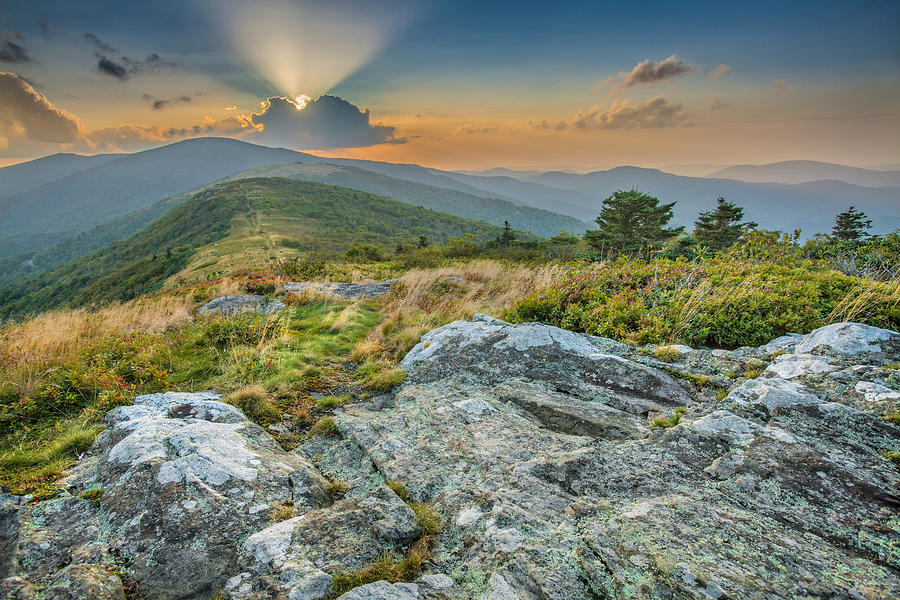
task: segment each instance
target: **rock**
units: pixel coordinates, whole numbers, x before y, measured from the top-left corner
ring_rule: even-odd
[[[419,598],[417,586],[413,584],[391,584],[386,581],[379,581],[358,587],[346,593],[339,596],[338,600],[418,600]]]
[[[804,338],[796,348],[795,352],[876,360],[883,362],[895,362],[900,360],[900,333],[862,324],[845,322],[825,326],[815,330]]]
[[[225,296],[214,299],[198,309],[198,313],[203,314],[219,314],[223,316],[233,316],[242,312],[250,311],[263,315],[273,314],[279,312],[285,308],[285,304],[278,300],[266,302],[266,296],[260,295],[238,295],[234,296]]]
[[[776,357],[774,362],[767,367],[766,372],[771,373],[780,378],[788,380],[807,375],[819,375],[828,373],[833,371],[837,368],[830,364],[828,360],[822,357],[810,354],[786,354]]]
[[[391,290],[391,284],[400,279],[391,279],[379,283],[367,284],[324,282],[296,282],[286,283],[284,287],[286,292],[298,294],[309,292],[334,296],[351,299],[374,298],[389,294]]]
[[[0,597],[4,600],[34,600],[36,597],[36,591],[33,585],[21,577],[14,576],[0,580]]]
[[[900,400],[900,393],[886,386],[877,383],[865,381],[858,381],[854,387],[855,391],[863,395],[865,400],[869,402],[878,402],[888,400]]]
[[[793,352],[797,345],[801,343],[805,337],[804,335],[795,333],[791,333],[781,336],[760,347],[760,350],[767,354],[772,354],[780,351],[785,352]]]
[[[802,404],[817,404],[822,402],[821,395],[808,388],[793,382],[777,378],[753,379],[747,381],[739,387],[731,391],[725,399],[726,403],[730,402],[743,406],[755,405],[760,404],[770,411],[778,407]]]
[[[324,480],[304,458],[284,452],[263,429],[247,420],[238,408],[217,401],[218,395],[207,393],[166,393],[139,397],[133,406],[118,407],[106,415],[107,431],[101,435],[89,461],[80,468],[69,483],[78,490],[103,489],[102,495],[97,503],[75,497],[64,497],[37,504],[25,517],[17,559],[18,573],[36,581],[71,562],[113,564],[124,559],[146,595],[162,599],[212,595],[233,572],[239,550],[234,542],[267,526],[267,511],[256,511],[254,507],[289,501],[296,495],[297,472],[305,472],[310,497],[327,497]]]
[[[106,415],[107,429],[65,482],[72,493],[33,504],[11,496],[0,496],[0,548],[11,555],[0,588],[7,597],[37,598],[85,564],[98,578],[122,571],[146,597],[251,600],[323,600],[333,597],[332,575],[365,568],[387,552],[399,560],[422,535],[410,502],[430,502],[444,526],[429,542],[433,551],[414,583],[372,582],[340,596],[349,599],[486,600],[577,600],[603,597],[663,599],[900,598],[900,525],[900,469],[882,453],[900,448],[900,427],[880,417],[898,406],[898,373],[887,365],[894,333],[876,338],[870,328],[852,325],[803,352],[798,348],[816,335],[730,352],[694,349],[673,365],[663,365],[646,351],[536,323],[515,325],[481,315],[427,333],[402,361],[409,377],[395,394],[345,406],[334,415],[338,435],[308,437],[285,453],[267,433],[213,393],[149,395]],[[752,362],[767,372],[737,386],[720,402],[718,394]],[[653,416],[676,414],[682,419],[671,427],[648,426]],[[384,483],[394,479],[406,486],[405,502]],[[330,497],[328,479],[349,488]],[[701,390],[692,383],[702,374],[711,382]],[[90,501],[79,494],[101,488]],[[797,351],[770,356],[797,343]]]
[[[101,565],[93,564],[76,564],[65,567],[56,574],[40,596],[42,600],[124,600],[125,596],[121,580],[118,575],[113,574]]]

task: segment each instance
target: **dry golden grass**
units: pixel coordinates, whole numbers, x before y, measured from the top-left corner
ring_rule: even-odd
[[[831,323],[848,321],[853,322],[862,322],[873,314],[877,308],[885,309],[883,305],[885,298],[892,309],[900,305],[900,281],[891,281],[889,282],[875,282],[867,286],[858,286],[854,292],[846,295],[827,317],[827,321]]]
[[[534,266],[506,263],[495,260],[477,260],[466,263],[431,269],[412,269],[404,274],[397,292],[380,299],[385,320],[367,342],[389,349],[397,359],[414,345],[425,332],[454,320],[467,319],[478,313],[499,316],[534,290],[550,285],[562,272],[562,266],[551,264]],[[358,349],[360,355],[367,354],[362,346]]]
[[[350,322],[352,317],[357,311],[357,304],[350,304],[341,311],[339,312],[329,328],[331,332],[339,332]]]
[[[192,299],[185,297],[162,296],[156,298],[134,300],[126,303],[111,305],[94,311],[85,309],[58,310],[44,313],[20,324],[14,324],[0,330],[0,347],[7,368],[16,369],[26,367],[34,369],[70,359],[88,347],[112,335],[125,335],[136,332],[160,333],[171,327],[181,325],[192,320]]]

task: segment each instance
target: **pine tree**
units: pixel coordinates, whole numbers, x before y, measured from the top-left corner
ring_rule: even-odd
[[[693,234],[699,244],[706,247],[715,252],[722,250],[732,245],[741,235],[744,229],[753,229],[758,225],[753,222],[741,222],[744,216],[742,208],[719,196],[715,210],[700,213],[699,217],[695,222],[695,226]]]
[[[587,243],[602,254],[637,256],[648,256],[651,250],[682,231],[684,227],[670,228],[665,227],[672,218],[674,202],[660,205],[658,198],[633,190],[625,192],[620,190],[604,200],[600,215],[596,219],[598,230],[585,232],[584,238]]]
[[[498,246],[503,247],[507,247],[511,246],[513,242],[517,241],[517,237],[515,233],[513,233],[511,226],[508,221],[504,221],[504,227],[503,231],[496,241]]]
[[[832,230],[832,236],[836,239],[840,241],[852,242],[861,241],[866,234],[866,231],[872,227],[872,221],[861,211],[857,211],[854,206],[850,206],[848,210],[838,214],[835,220],[835,224]]]
[[[427,238],[423,235],[420,235],[418,239],[418,248],[425,248],[428,246],[428,242]]]

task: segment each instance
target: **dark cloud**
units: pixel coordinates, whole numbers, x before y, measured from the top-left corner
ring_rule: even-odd
[[[167,99],[158,99],[149,94],[145,94],[141,97],[150,104],[151,110],[161,110],[170,105],[174,104],[189,103],[193,100],[192,96],[182,95]],[[202,94],[198,93],[193,96],[198,96]]]
[[[104,56],[101,56],[98,61],[97,68],[100,72],[111,76],[123,81],[128,79],[129,75],[125,67],[111,60]]]
[[[662,96],[658,96],[636,105],[632,105],[629,99],[617,100],[608,109],[596,106],[581,112],[575,119],[575,127],[581,129],[625,129],[675,126],[685,123],[686,116],[680,104],[670,104]]]
[[[645,60],[639,63],[628,73],[620,72],[618,78],[613,77],[606,80],[608,82],[618,82],[619,87],[629,87],[641,83],[652,83],[668,79],[693,70],[693,65],[679,58],[675,54],[661,61]]]
[[[0,147],[11,147],[13,140],[16,144],[41,143],[72,143],[78,141],[83,133],[80,121],[73,115],[57,108],[27,82],[16,74],[8,72],[0,72]]]
[[[244,122],[258,131],[254,137],[265,143],[276,144],[298,149],[324,149],[362,147],[385,143],[404,143],[404,139],[395,138],[395,127],[371,124],[369,110],[360,111],[358,107],[336,96],[324,95],[309,101],[301,110],[291,98],[273,97],[267,99],[260,112],[242,116]]]
[[[126,80],[132,75],[139,74],[144,72],[155,71],[165,68],[175,68],[178,66],[173,62],[164,60],[156,53],[149,54],[144,60],[135,60],[123,55],[116,58],[110,58],[110,56],[118,53],[113,47],[99,39],[95,34],[86,33],[83,38],[93,46],[95,55],[98,59],[97,71],[116,78],[122,81]]]
[[[22,63],[29,62],[30,58],[27,53],[26,49],[21,45],[6,39],[0,46],[0,61],[12,63]]]

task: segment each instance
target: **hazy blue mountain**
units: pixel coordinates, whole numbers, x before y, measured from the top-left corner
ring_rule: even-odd
[[[69,237],[150,205],[155,202],[211,182],[238,171],[259,165],[303,160],[306,155],[289,150],[264,147],[226,138],[198,138],[132,154],[97,157],[97,164],[72,171],[74,165],[85,161],[57,155],[0,170],[0,182],[11,172],[20,189],[17,193],[0,197],[0,256],[7,257],[53,245],[61,238]],[[30,173],[38,173],[43,169],[46,165],[46,182],[33,175],[29,179],[37,185],[23,189]],[[71,172],[60,177],[67,169]]]
[[[787,231],[802,229],[805,235],[831,231],[835,215],[852,205],[867,213],[874,221],[873,233],[886,233],[900,227],[900,188],[870,188],[837,181],[822,181],[792,185],[752,183],[733,180],[677,176],[657,170],[634,167],[620,167],[606,171],[599,171],[582,175],[550,171],[534,179],[539,183],[592,195],[599,199],[609,196],[616,190],[636,188],[658,197],[665,202],[675,202],[675,222],[691,227],[699,212],[713,207],[717,197],[721,196],[744,207],[747,218],[756,221],[763,228]]]
[[[121,155],[107,154],[88,156],[69,153],[60,153],[0,169],[0,197],[13,195],[51,182],[88,168],[101,165],[121,157]]]
[[[811,161],[786,161],[760,165],[734,165],[711,173],[706,177],[733,179],[757,183],[771,182],[791,184],[828,180],[836,180],[852,184],[869,187],[900,187],[900,171],[875,170],[830,163]]]

